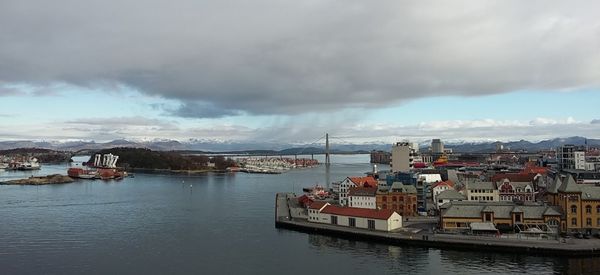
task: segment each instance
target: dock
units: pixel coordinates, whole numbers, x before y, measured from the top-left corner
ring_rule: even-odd
[[[406,246],[412,246],[469,251],[497,252],[502,253],[559,256],[600,256],[600,239],[574,239],[544,240],[520,239],[509,239],[495,237],[432,233],[421,231],[402,230],[394,232],[377,231],[334,225],[308,222],[298,207],[294,205],[293,199],[296,196],[292,193],[278,193],[276,196],[275,227],[313,234],[318,234],[345,238],[355,240],[376,242],[389,245]]]

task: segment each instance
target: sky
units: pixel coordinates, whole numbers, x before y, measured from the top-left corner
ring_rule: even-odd
[[[594,1],[335,1],[238,0],[174,1],[135,0],[113,1],[48,1],[9,0],[0,2],[0,140],[84,140],[107,141],[115,139],[150,140],[159,139],[249,142],[310,143],[327,132],[346,143],[390,143],[400,140],[422,141],[435,138],[451,141],[539,140],[557,137],[580,136],[600,139],[600,20],[596,19],[600,4]]]

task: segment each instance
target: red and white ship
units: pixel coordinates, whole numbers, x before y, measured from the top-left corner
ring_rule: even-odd
[[[121,179],[127,176],[127,172],[120,168],[116,166],[119,156],[114,155],[110,154],[103,154],[105,155],[96,154],[94,160],[94,165],[86,168],[74,167],[68,169],[67,174],[71,177],[75,178],[90,179],[95,179],[99,178],[104,180],[115,179]]]

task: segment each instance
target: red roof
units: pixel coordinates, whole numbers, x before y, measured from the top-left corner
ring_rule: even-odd
[[[448,181],[443,181],[435,183],[431,188],[433,189],[434,188],[441,185],[446,185],[453,188],[454,184],[451,180],[446,180]]]
[[[315,201],[310,204],[309,209],[314,209],[318,210],[320,209],[327,204],[329,203],[322,201]]]
[[[378,184],[377,180],[374,178],[370,176],[366,176],[368,177],[349,177],[349,178],[353,183],[359,187],[376,187]]]
[[[302,195],[302,196],[297,198],[298,201],[301,205],[306,206],[311,204],[311,203],[315,201],[311,199],[306,195]]]
[[[548,168],[546,167],[541,167],[537,166],[533,163],[527,163],[526,167],[525,167],[521,173],[524,174],[541,174],[545,175],[547,172]]]
[[[349,191],[348,196],[373,196],[373,198],[376,194],[378,189],[377,187],[350,187]]]
[[[493,176],[492,176],[491,180],[492,182],[496,182],[500,181],[504,179],[507,179],[512,182],[532,182],[537,174],[533,174],[513,173],[504,173],[502,174],[497,174]]]
[[[332,205],[328,205],[320,212],[326,214],[331,214],[343,216],[357,217],[377,219],[382,220],[388,220],[395,211],[388,209],[382,209],[378,210],[374,209],[354,208],[350,207],[343,207]]]

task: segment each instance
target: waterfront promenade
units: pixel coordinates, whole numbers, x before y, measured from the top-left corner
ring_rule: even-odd
[[[294,204],[292,193],[279,193],[276,197],[276,209],[275,224],[277,228],[285,228],[304,232],[336,236],[359,240],[372,241],[395,245],[406,245],[463,250],[476,250],[500,252],[553,255],[584,256],[600,255],[600,239],[569,239],[549,240],[490,237],[432,233],[427,231],[414,228],[406,227],[394,232],[384,232],[333,225],[308,222],[306,218],[299,214],[300,210]]]

